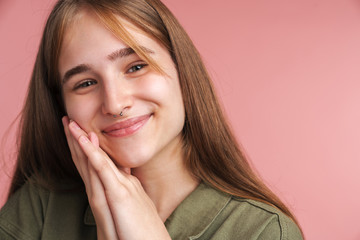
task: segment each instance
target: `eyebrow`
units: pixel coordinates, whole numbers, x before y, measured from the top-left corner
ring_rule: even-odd
[[[107,60],[108,59],[111,61],[115,61],[116,59],[125,57],[135,53],[135,52],[132,48],[128,47],[129,48],[125,48],[117,50],[107,56]]]
[[[62,84],[64,85],[71,77],[77,74],[78,74],[89,71],[91,70],[91,66],[87,64],[80,64],[73,68],[72,68],[66,72],[62,80]]]
[[[81,64],[72,68],[67,71],[66,72],[62,80],[62,85],[64,85],[69,79],[75,75],[82,73],[87,72],[92,70],[91,65],[87,64]],[[120,58],[126,57],[130,55],[135,54],[135,52],[132,48],[128,47],[126,48],[118,49],[107,56],[107,60],[114,61]],[[143,51],[151,54],[155,52],[143,46],[139,46]]]

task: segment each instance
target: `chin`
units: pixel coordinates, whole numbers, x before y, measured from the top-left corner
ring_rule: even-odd
[[[137,168],[142,166],[149,162],[151,158],[147,155],[141,155],[139,156],[138,152],[135,157],[134,155],[136,154],[132,153],[130,154],[118,153],[120,154],[116,154],[116,156],[123,156],[121,157],[111,157],[111,158],[117,167],[133,168]]]

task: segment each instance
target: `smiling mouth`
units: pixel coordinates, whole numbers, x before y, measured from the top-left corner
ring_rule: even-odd
[[[123,137],[131,135],[138,131],[138,130],[143,127],[153,114],[146,114],[148,115],[143,115],[141,116],[128,119],[114,124],[104,129],[103,132],[104,133],[109,136],[116,137]]]

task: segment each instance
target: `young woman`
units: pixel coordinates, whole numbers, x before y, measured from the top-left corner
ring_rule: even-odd
[[[59,0],[48,18],[38,53],[21,122],[20,146],[16,170],[12,183],[8,201],[0,213],[0,239],[222,239],[302,239],[302,235],[291,212],[255,175],[239,148],[230,130],[217,101],[209,77],[197,52],[188,36],[167,8],[158,0]]]

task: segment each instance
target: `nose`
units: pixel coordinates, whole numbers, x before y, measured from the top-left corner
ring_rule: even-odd
[[[131,107],[133,100],[132,102],[132,97],[131,90],[127,85],[126,87],[126,83],[121,84],[113,83],[114,84],[107,83],[109,84],[104,84],[103,91],[102,96],[103,94],[102,113],[106,115],[113,116],[118,115],[126,109]]]

